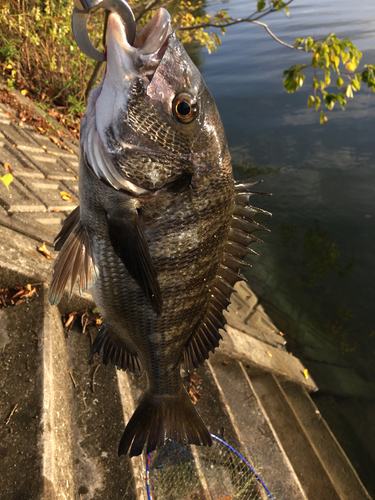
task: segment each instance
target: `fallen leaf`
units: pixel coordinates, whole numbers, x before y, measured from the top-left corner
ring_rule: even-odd
[[[51,259],[52,257],[48,249],[46,248],[45,243],[44,241],[42,245],[42,246],[38,248],[38,251],[44,255],[47,259]]]
[[[12,114],[8,112],[6,113],[9,118],[13,118]]]
[[[4,184],[5,186],[8,190],[9,192],[9,184],[13,181],[13,177],[11,173],[9,173],[2,176],[0,174],[0,179]]]
[[[72,154],[74,154],[74,151],[66,145],[64,144],[63,143],[62,148],[66,150]]]
[[[13,66],[10,64],[9,64],[4,67],[7,69],[13,69]]]
[[[7,172],[12,173],[12,169],[11,168],[10,163],[5,163],[4,166],[5,170],[7,170]]]
[[[303,372],[303,376],[304,374],[305,379],[308,379],[308,369],[304,369]]]
[[[282,332],[280,331],[279,331],[279,335],[284,336],[286,335]]]
[[[25,96],[26,94],[27,96],[28,90],[24,89],[22,91],[21,89],[21,94]]]
[[[37,127],[40,132],[45,133],[45,130],[41,127]]]
[[[67,329],[74,320],[77,313],[78,312],[72,312],[69,316],[68,320],[65,322],[65,326]]]
[[[64,191],[61,191],[60,194],[63,200],[66,201],[71,202],[72,200],[72,198],[70,194]]]
[[[59,145],[61,144],[61,141],[57,138],[51,135],[50,138],[51,141],[56,144]]]
[[[272,353],[271,353],[267,351],[266,350],[266,354],[270,357],[272,358]]]

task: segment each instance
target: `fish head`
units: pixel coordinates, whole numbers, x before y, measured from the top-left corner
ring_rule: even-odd
[[[230,162],[228,149],[220,117],[213,99],[199,71],[191,60],[171,27],[171,16],[162,7],[149,22],[138,32],[132,45],[127,40],[126,31],[118,14],[114,13],[109,14],[107,42],[107,65],[99,86],[91,92],[85,116],[81,124],[81,144],[88,163],[97,176],[116,188],[128,191],[137,196],[157,191],[182,176],[190,176],[196,183],[199,176],[207,177],[207,172]]]

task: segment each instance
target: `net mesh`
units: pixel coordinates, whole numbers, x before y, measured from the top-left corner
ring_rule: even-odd
[[[148,491],[149,499],[158,500],[229,500],[233,499],[250,500],[263,500],[275,498],[249,463],[244,457],[239,455],[237,445],[235,450],[218,438],[214,437],[212,447],[184,447],[171,442],[159,448],[148,457]]]

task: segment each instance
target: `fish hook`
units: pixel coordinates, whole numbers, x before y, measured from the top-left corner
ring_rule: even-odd
[[[125,0],[74,0],[75,6],[72,18],[72,29],[74,37],[80,49],[89,57],[98,61],[105,61],[105,53],[97,50],[91,42],[87,32],[87,24],[90,13],[93,8],[99,7],[107,10],[111,12],[116,12],[121,18],[125,27],[128,41],[131,45],[134,40],[136,32],[136,21],[132,10]]]

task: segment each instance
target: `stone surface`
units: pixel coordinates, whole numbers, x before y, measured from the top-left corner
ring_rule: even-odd
[[[235,329],[227,325],[227,332],[222,333],[224,341],[219,349],[228,355],[244,361],[248,360],[268,371],[282,375],[304,386],[311,392],[315,392],[318,388],[311,376],[306,379],[303,372],[305,368],[301,361],[283,350],[264,343],[248,335],[243,335],[240,331]]]
[[[303,499],[307,498],[288,458],[278,441],[273,428],[270,424],[268,416],[263,412],[256,395],[248,381],[241,363],[235,362],[228,363],[227,359],[219,354],[211,358],[209,366],[222,393],[222,398],[226,405],[236,429],[240,442],[244,444],[248,457],[260,472],[263,480],[276,498]],[[278,469],[277,479],[273,472]]]

